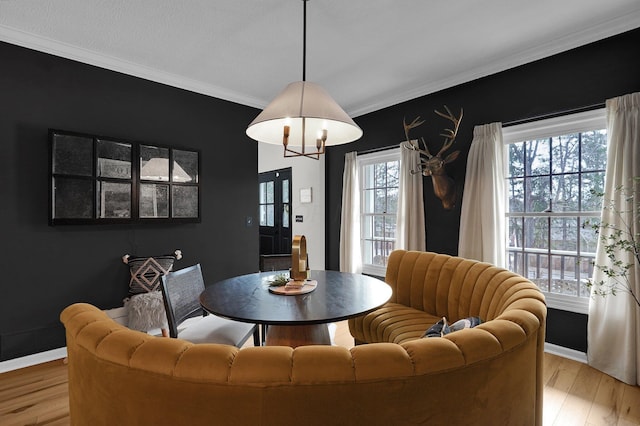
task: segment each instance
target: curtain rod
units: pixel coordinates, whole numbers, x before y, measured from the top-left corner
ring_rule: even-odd
[[[363,155],[380,152],[388,150],[395,149],[400,147],[400,143],[396,145],[388,146],[384,147],[374,148],[366,150],[361,150],[363,151],[356,150],[357,154],[359,155]]]
[[[576,108],[559,111],[555,112],[522,119],[515,120],[503,123],[501,127],[506,127],[510,126],[523,124],[541,120],[545,119],[554,118],[560,116],[577,113],[603,108],[605,107],[605,103],[604,102]]]
[[[502,127],[505,127],[527,123],[560,116],[588,111],[603,108],[607,105],[604,101],[600,103],[598,103],[576,108],[558,111],[555,112],[522,119],[514,120],[502,123]],[[380,152],[393,149],[400,147],[400,143],[395,145],[370,149],[361,151],[357,150],[358,155],[363,155]]]

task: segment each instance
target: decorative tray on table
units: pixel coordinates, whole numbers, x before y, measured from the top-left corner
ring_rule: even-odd
[[[270,284],[269,291],[275,294],[286,295],[296,295],[305,294],[311,292],[315,290],[317,286],[317,281],[313,280],[295,281],[290,279],[283,285]]]

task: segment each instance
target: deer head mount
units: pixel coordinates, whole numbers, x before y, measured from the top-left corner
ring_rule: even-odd
[[[446,174],[445,165],[455,160],[460,154],[459,150],[454,151],[444,156],[445,152],[452,146],[456,138],[459,126],[463,116],[463,111],[461,108],[459,116],[454,116],[445,104],[446,113],[435,110],[436,114],[452,122],[452,128],[446,128],[440,135],[444,137],[444,143],[436,155],[431,154],[426,142],[423,137],[420,138],[423,148],[421,149],[417,140],[412,140],[409,136],[410,130],[419,126],[425,122],[418,117],[408,124],[404,118],[403,121],[405,136],[410,145],[409,149],[411,149],[419,152],[421,160],[417,166],[418,170],[412,170],[411,173],[420,173],[425,176],[431,176],[435,195],[441,200],[444,208],[448,210],[452,209],[455,204],[456,193],[455,184],[452,178]]]

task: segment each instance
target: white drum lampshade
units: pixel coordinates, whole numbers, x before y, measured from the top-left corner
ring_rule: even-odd
[[[251,123],[245,133],[251,138],[258,141],[273,144],[283,144],[283,138],[285,126],[289,126],[288,146],[316,146],[317,139],[321,139],[323,131],[326,131],[326,139],[324,143],[327,146],[348,143],[359,139],[364,132],[333,99],[322,87],[315,83],[304,81],[297,81],[289,84]]]

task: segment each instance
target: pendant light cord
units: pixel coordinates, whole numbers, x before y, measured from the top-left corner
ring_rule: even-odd
[[[303,66],[302,81],[306,81],[306,13],[307,1],[309,0],[302,0],[303,2]]]

